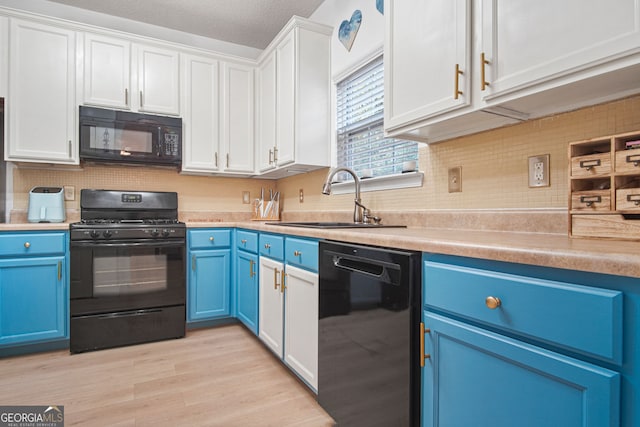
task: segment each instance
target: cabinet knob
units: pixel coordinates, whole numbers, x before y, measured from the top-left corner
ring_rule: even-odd
[[[212,236],[208,238],[210,239],[209,240],[212,242],[214,242],[214,237]]]
[[[298,257],[302,255],[302,252],[296,250],[296,251],[293,252],[293,255],[296,257]]]
[[[271,248],[270,243],[269,245],[268,243],[264,245],[265,250],[266,249],[270,249]]]
[[[28,242],[25,242],[24,245],[25,248],[28,248],[32,245]]]
[[[488,296],[485,300],[485,305],[490,309],[495,309],[501,306],[501,300],[497,297],[492,296]]]
[[[241,242],[243,245],[246,245],[247,241],[246,239],[242,239]]]

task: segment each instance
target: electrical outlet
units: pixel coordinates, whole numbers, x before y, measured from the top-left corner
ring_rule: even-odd
[[[299,203],[303,203],[304,201],[304,193],[303,189],[299,189]]]
[[[449,168],[448,171],[448,193],[458,192],[462,192],[461,169],[460,165],[459,167]]]
[[[250,192],[248,191],[243,191],[242,194],[242,203],[245,204],[250,204]]]
[[[544,155],[534,156],[528,157],[528,165],[529,187],[539,187],[550,186],[549,173],[549,165],[550,157],[549,153]]]
[[[75,199],[75,187],[73,186],[63,186],[64,198],[65,201],[74,201]]]

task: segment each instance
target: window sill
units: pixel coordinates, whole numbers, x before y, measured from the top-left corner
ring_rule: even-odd
[[[363,179],[360,180],[360,187],[361,192],[365,192],[420,187],[422,186],[424,173],[417,171],[413,172]],[[354,192],[354,181],[338,183],[331,184],[332,194],[346,194]]]

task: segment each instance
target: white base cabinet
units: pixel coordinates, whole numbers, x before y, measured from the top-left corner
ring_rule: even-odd
[[[283,263],[261,256],[259,262],[259,337],[279,358],[283,358],[284,352],[283,348],[284,340],[284,332],[283,328],[284,314],[284,295],[280,286],[283,273]]]
[[[318,305],[319,301],[318,284],[318,274],[292,266],[287,265],[285,279],[285,327],[285,350],[284,361],[302,377],[313,388],[317,390],[318,354]]]

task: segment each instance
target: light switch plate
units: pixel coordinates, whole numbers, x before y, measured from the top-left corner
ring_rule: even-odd
[[[462,192],[461,169],[460,165],[459,167],[449,168],[448,171],[448,193],[458,192]]]
[[[550,186],[549,171],[549,165],[550,157],[549,153],[544,155],[532,156],[528,158],[528,167],[529,187],[541,187]]]

